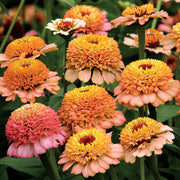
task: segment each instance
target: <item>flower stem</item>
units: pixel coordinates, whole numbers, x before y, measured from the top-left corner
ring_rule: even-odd
[[[161,8],[162,0],[158,0],[157,7],[156,8],[156,12],[159,12],[160,8]],[[155,29],[157,24],[157,19],[153,19],[153,21],[151,27],[153,29]]]
[[[140,160],[140,172],[141,180],[145,180],[145,170],[144,161],[144,157],[141,157]]]
[[[138,29],[138,34],[139,48],[139,59],[144,59],[145,57],[145,26],[140,26],[139,24]]]
[[[180,56],[179,54],[177,61],[177,67],[175,73],[175,78],[176,80],[180,80]]]
[[[110,171],[109,169],[111,180],[118,180],[118,178],[115,170],[113,166],[111,164],[110,167]]]
[[[44,166],[45,167],[50,180],[61,180],[58,170],[56,161],[53,147],[52,149],[47,150],[46,153],[42,154],[39,155],[42,162]]]
[[[2,52],[7,41],[12,31],[17,19],[20,12],[23,7],[23,6],[25,2],[25,0],[21,0],[21,1],[18,8],[17,12],[11,24],[5,37],[0,47],[0,54]]]

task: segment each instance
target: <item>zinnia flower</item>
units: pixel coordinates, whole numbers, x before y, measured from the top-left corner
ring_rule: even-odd
[[[6,135],[9,142],[12,142],[6,154],[11,157],[12,156],[26,158],[30,158],[34,156],[38,157],[39,154],[45,153],[47,149],[53,148],[57,148],[59,144],[62,145],[64,144],[66,134],[63,129],[59,125],[59,120],[56,112],[52,109],[40,103],[34,103],[30,104],[26,104],[12,112],[10,116],[6,125]]]
[[[122,67],[123,68],[124,68],[124,64],[121,60],[122,56],[121,57],[120,51],[118,47],[118,43],[113,39],[103,35],[91,34],[89,35],[81,36],[77,38],[72,40],[69,44],[67,49],[66,60],[67,58],[66,65],[67,70],[65,74],[65,78],[66,80],[71,82],[72,84],[75,80],[79,79],[84,82],[88,82],[91,79],[93,83],[100,85],[105,81],[107,84],[112,83],[116,80],[119,80]]]
[[[145,49],[151,52],[153,52],[157,54],[159,53],[163,53],[169,55],[171,54],[171,51],[169,50],[167,51],[163,50],[162,44],[162,40],[164,36],[163,33],[159,32],[158,30],[152,29],[147,29],[145,32]],[[132,38],[126,37],[125,36],[124,41],[123,43],[129,46],[136,47],[134,48],[139,48],[138,35],[134,34],[130,34],[128,35]]]
[[[39,37],[33,36],[26,36],[15,40],[8,44],[8,45],[5,50],[5,52],[4,54],[0,54],[0,61],[1,67],[5,67],[9,65],[12,62],[18,59],[29,58],[34,59],[38,57],[42,54],[43,55],[45,55],[45,53],[58,50],[57,45],[54,43],[47,45],[45,44],[44,40]]]
[[[102,34],[104,35],[108,33],[105,31],[108,31],[112,29],[112,25],[108,22],[107,21],[105,13],[100,12],[100,10],[96,7],[84,5],[76,5],[76,6],[71,8],[71,9],[66,12],[64,18],[70,18],[84,20],[86,23],[85,27],[80,28],[75,31],[75,35],[81,35],[93,33],[94,34]]]
[[[81,131],[80,131],[69,138],[65,146],[65,150],[64,151],[60,157],[61,158],[58,162],[58,164],[62,164],[65,163],[63,170],[64,171],[68,169],[73,165],[71,173],[74,174],[82,174],[86,178],[90,176],[94,176],[97,173],[105,173],[106,170],[110,168],[110,164],[114,164],[115,165],[119,163],[119,158],[121,157],[122,153],[122,146],[119,144],[113,144],[111,141],[111,133],[107,134],[104,132],[100,130],[94,129],[85,129]]]
[[[174,130],[168,126],[158,122],[150,118],[146,117],[140,117],[137,119],[133,120],[126,125],[122,130],[120,134],[120,144],[121,144],[123,148],[123,152],[122,159],[123,159],[128,163],[134,163],[136,159],[136,157],[151,156],[153,151],[156,154],[162,154],[162,149],[165,143],[166,144],[172,144],[173,142],[172,140],[175,138],[173,133],[169,132]]]
[[[180,87],[178,91],[178,92],[175,98],[176,102],[177,101],[176,105],[180,106]],[[177,112],[180,113],[180,110]]]
[[[68,35],[76,30],[76,29],[84,27],[86,23],[85,22],[84,20],[74,19],[70,18],[66,18],[64,19],[60,19],[52,20],[52,23],[48,23],[46,27],[46,28],[52,30],[50,31],[54,31],[53,33],[54,35],[57,34],[68,36]]]
[[[158,12],[154,12],[156,11],[156,8],[154,8],[153,4],[149,4],[151,3],[143,5],[142,6],[128,7],[122,12],[122,16],[119,17],[111,21],[114,25],[116,27],[120,25],[130,25],[134,23],[136,23],[142,25],[143,25],[151,19],[156,18],[154,19],[161,18],[167,18],[168,16],[168,14],[162,10],[163,11]]]
[[[179,54],[180,50],[180,23],[177,23],[177,24],[173,26],[172,31],[172,33],[166,35],[163,40],[163,46],[165,50],[169,50],[175,47],[178,49],[176,50]]]
[[[103,129],[105,130],[110,128],[114,126],[118,126],[122,125],[125,121],[126,120],[122,112],[120,111],[116,111],[116,103],[113,97],[109,95],[105,89],[101,87],[99,87],[95,85],[89,85],[91,86],[79,87],[81,88],[76,88],[66,93],[62,102],[62,104],[58,111],[60,122],[61,125],[66,127],[67,131],[71,131],[76,132],[82,129],[87,128],[92,128],[94,127],[98,129]]]
[[[16,97],[17,94],[23,103],[29,102],[33,102],[35,101],[35,97],[39,97],[43,95],[44,93],[44,89],[46,89],[52,93],[57,95],[56,90],[57,92],[60,88],[58,85],[58,80],[62,79],[58,76],[56,76],[58,72],[53,72],[48,69],[45,64],[38,60],[32,59],[23,59],[12,62],[5,71],[3,77],[0,77],[0,93],[3,97],[7,97],[5,101],[10,101],[10,100],[14,101]]]
[[[151,59],[142,59],[144,60],[140,60],[133,62],[126,66],[124,70],[121,74],[120,82],[119,84],[114,90],[115,95],[119,95],[115,98],[118,100],[119,104],[123,104],[126,107],[128,107],[132,109],[138,106],[140,107],[144,105],[145,104],[151,103],[152,105],[156,107],[163,104],[168,101],[171,101],[176,95],[180,85],[179,81],[173,79],[173,74],[171,70],[167,64],[159,60]]]

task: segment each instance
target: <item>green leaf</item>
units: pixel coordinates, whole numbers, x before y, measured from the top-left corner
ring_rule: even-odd
[[[5,5],[0,2],[0,6],[9,16],[9,13],[8,9],[4,6]]]
[[[169,151],[175,156],[180,158],[180,148],[174,144],[166,144],[165,147],[165,149]]]
[[[174,105],[164,104],[166,105],[161,105],[158,107],[157,108],[157,121],[162,122],[163,122],[178,115],[178,113],[177,113],[179,109],[179,107]]]
[[[71,7],[75,6],[76,4],[77,3],[73,0],[59,0],[57,1],[62,2],[67,5]]]
[[[0,166],[5,166],[10,167],[16,170],[27,174],[35,177],[42,177],[42,176],[45,172],[45,170],[39,158],[34,158],[36,157],[30,158],[19,158],[9,157],[5,157],[1,159],[0,160]]]
[[[77,88],[75,84],[69,84],[67,87],[67,92],[72,90],[76,88]]]

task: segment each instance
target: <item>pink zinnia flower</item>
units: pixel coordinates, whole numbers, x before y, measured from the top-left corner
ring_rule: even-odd
[[[106,16],[104,12],[100,12],[100,10],[96,7],[84,5],[76,5],[76,6],[71,8],[71,9],[66,12],[64,18],[70,18],[84,20],[86,23],[85,27],[80,28],[76,30],[74,35],[78,35],[78,36],[92,33],[93,34],[102,34],[104,35],[108,33],[105,31],[108,31],[112,29],[112,27],[111,23],[107,22]]]
[[[111,133],[107,134],[104,132],[100,130],[94,129],[85,129],[81,131],[80,131],[69,138],[65,146],[65,150],[64,151],[60,157],[58,164],[61,164],[65,163],[64,168],[63,166],[63,171],[66,171],[68,169],[73,165],[71,173],[74,174],[82,174],[86,178],[90,176],[94,176],[97,173],[105,173],[106,170],[110,168],[110,164],[114,164],[114,165],[118,164],[122,154],[122,146],[119,144],[113,144],[111,141]]]
[[[120,144],[121,144],[123,148],[123,152],[122,159],[123,159],[128,163],[133,163],[136,161],[136,157],[151,156],[153,151],[156,155],[162,154],[162,149],[165,144],[172,144],[173,142],[172,140],[175,138],[173,133],[169,132],[174,130],[168,126],[147,117],[140,117],[137,119],[133,120],[126,125],[122,130],[120,134]]]
[[[58,111],[61,126],[66,127],[65,129],[68,134],[71,134],[72,132],[76,133],[80,130],[90,128],[95,128],[105,130],[113,127],[114,126],[119,126],[123,125],[126,119],[125,118],[122,112],[123,111],[118,111],[114,109],[118,108],[116,107],[116,103],[113,97],[109,95],[107,91],[104,88],[93,85],[89,85],[91,86],[87,86],[73,89],[73,90],[66,93],[62,102],[62,104]]]
[[[163,0],[161,1],[168,2],[173,0]],[[175,2],[180,3],[180,0],[175,0]]]
[[[169,55],[171,54],[171,51],[170,50],[166,51],[163,49],[162,44],[162,40],[164,36],[163,33],[158,31],[159,30],[151,29],[147,29],[145,32],[145,49],[151,52],[157,53],[155,54],[161,53]],[[130,34],[128,35],[132,38],[126,37],[125,36],[124,41],[123,43],[129,46],[136,47],[134,48],[139,48],[138,35],[136,34]]]
[[[163,11],[158,12],[154,12],[156,11],[156,8],[154,8],[153,4],[149,4],[151,3],[143,5],[142,6],[128,7],[122,12],[122,16],[119,17],[111,21],[114,25],[116,27],[120,25],[130,25],[134,23],[136,23],[140,25],[143,25],[151,19],[163,18],[167,18],[168,16],[168,14],[162,10]]]
[[[53,72],[48,69],[45,64],[38,60],[32,59],[21,59],[11,63],[5,71],[3,77],[0,77],[0,93],[3,97],[7,97],[5,101],[14,101],[17,95],[19,97],[23,103],[30,102],[35,102],[35,98],[44,95],[44,89],[46,89],[50,92],[54,94],[58,94],[55,92],[61,89],[58,85],[58,81],[61,79],[58,75],[57,77],[57,72]]]
[[[165,50],[169,50],[175,47],[177,48],[176,50],[179,54],[180,50],[180,23],[178,23],[172,27],[172,33],[166,35],[163,40],[163,46]]]
[[[12,143],[8,149],[7,155],[11,157],[12,156],[24,158],[30,158],[34,156],[38,157],[38,155],[46,152],[46,150],[53,148],[57,148],[59,144],[62,145],[64,144],[66,134],[59,124],[59,119],[56,112],[52,109],[40,103],[34,103],[30,104],[26,104],[12,112],[10,116],[6,125],[6,135],[8,140]]]
[[[45,44],[44,40],[39,37],[33,36],[26,36],[15,40],[8,44],[8,45],[5,50],[5,52],[4,54],[0,54],[0,61],[1,67],[5,67],[9,65],[12,62],[19,59],[28,58],[34,59],[40,56],[41,55],[45,55],[45,53],[58,50],[57,45],[54,43],[47,45]]]
[[[124,71],[121,74],[120,82],[119,84],[114,90],[115,95],[117,95],[116,99],[120,103],[118,104],[122,104],[126,107],[133,109],[138,106],[139,107],[143,106],[145,104],[151,103],[152,105],[156,107],[163,104],[168,101],[171,101],[176,95],[178,91],[180,84],[178,80],[174,80],[173,78],[173,74],[171,70],[167,64],[159,60],[151,59],[143,59],[131,63],[125,67]]]

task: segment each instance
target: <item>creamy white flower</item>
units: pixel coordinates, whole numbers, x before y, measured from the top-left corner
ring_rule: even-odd
[[[70,32],[74,30],[85,26],[86,24],[86,22],[82,20],[69,18],[64,18],[66,19],[60,19],[52,20],[52,22],[47,24],[48,25],[44,28],[50,29],[50,30],[55,32],[53,32],[54,36],[56,34],[61,34],[67,36],[68,36]]]

